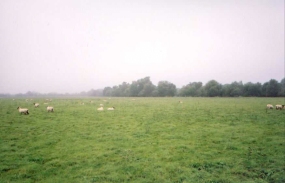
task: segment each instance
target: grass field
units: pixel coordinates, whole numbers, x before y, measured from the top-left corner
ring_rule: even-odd
[[[34,99],[28,102],[23,99],[0,99],[0,182],[120,182],[159,182],[163,183],[174,182],[205,182],[209,183],[244,182],[285,182],[285,110],[266,110],[266,104],[284,104],[284,98],[134,98],[92,98],[70,99],[56,98],[48,104],[54,107],[54,113],[47,113],[44,99]],[[100,103],[104,104],[105,108],[114,106],[116,111],[96,111]],[[18,106],[29,108],[30,115],[22,115],[16,110]],[[40,106],[36,109],[32,102],[39,102]],[[79,105],[82,101],[86,105]],[[178,103],[179,99],[184,103]]]

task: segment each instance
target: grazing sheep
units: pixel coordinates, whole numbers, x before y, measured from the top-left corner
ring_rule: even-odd
[[[99,111],[103,111],[104,110],[103,107],[101,107],[96,109]]]
[[[179,101],[179,103],[184,103],[181,101]]]
[[[103,104],[100,104],[101,107],[103,107]]]
[[[116,107],[111,107],[106,110],[114,110],[115,108]]]
[[[267,109],[273,109],[273,105],[271,104],[267,104]]]
[[[47,112],[54,112],[54,108],[52,106],[48,106],[47,108]]]
[[[33,103],[35,107],[39,107],[39,103]]]
[[[282,110],[284,107],[284,105],[277,104],[276,107],[275,105],[276,110]]]
[[[25,114],[29,114],[28,109],[26,108],[17,107],[17,108],[21,115],[22,113]]]

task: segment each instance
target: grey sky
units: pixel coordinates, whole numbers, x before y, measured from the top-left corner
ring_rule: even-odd
[[[281,80],[284,76],[284,0],[153,0],[102,0],[80,0],[76,1],[64,0],[59,1],[43,0],[0,0],[0,93],[24,93],[28,91],[70,93],[102,88],[120,84],[124,81],[130,83],[135,80],[148,76],[155,85],[162,80],[170,81],[179,87],[195,81],[200,81],[204,84],[213,78],[223,84],[235,81],[263,83],[272,79]]]

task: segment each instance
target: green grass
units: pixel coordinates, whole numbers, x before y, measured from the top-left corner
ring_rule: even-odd
[[[285,141],[285,111],[269,110],[264,109],[267,103],[278,104],[284,104],[284,98],[135,98],[135,101],[130,98],[98,98],[64,99],[56,98],[48,104],[54,107],[55,113],[47,113],[43,98],[27,102],[23,99],[0,99],[0,182],[134,182],[203,182],[207,183],[248,182],[285,182]],[[29,108],[30,115],[22,115],[15,109],[19,106]],[[104,104],[105,108],[115,106],[115,111],[96,111],[100,103]],[[33,108],[33,102],[40,102],[40,108]],[[183,100],[182,105],[177,101]],[[79,105],[82,101],[86,105]],[[95,103],[89,103],[91,99]]]

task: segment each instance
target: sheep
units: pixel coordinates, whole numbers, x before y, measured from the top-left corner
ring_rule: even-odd
[[[267,104],[267,109],[273,109],[273,105],[271,104]]]
[[[26,108],[17,107],[17,108],[21,115],[22,113],[25,114],[29,114],[28,109]]]
[[[181,101],[179,101],[179,103],[184,103]]]
[[[114,110],[115,108],[116,107],[111,107],[106,110]]]
[[[99,111],[103,111],[104,110],[103,107],[101,107],[96,109]]]
[[[100,104],[101,107],[103,107],[103,104]]]
[[[52,106],[48,106],[47,108],[47,112],[54,112],[54,108]]]
[[[276,107],[275,105],[276,110],[282,110],[284,107],[284,105],[277,104]]]
[[[33,103],[35,107],[39,107],[39,103]]]

